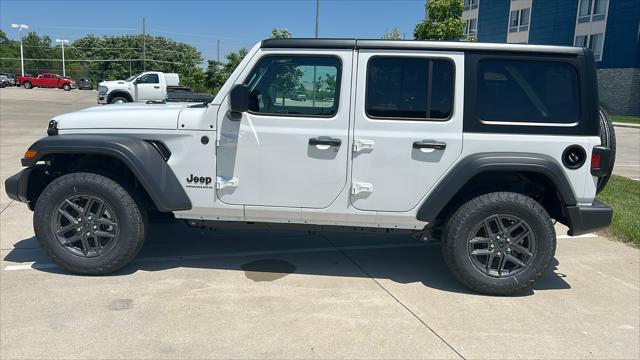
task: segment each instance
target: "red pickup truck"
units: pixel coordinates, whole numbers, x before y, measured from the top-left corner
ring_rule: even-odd
[[[59,88],[68,91],[76,87],[76,82],[72,79],[63,77],[59,75],[50,73],[41,73],[38,77],[22,76],[18,75],[17,78],[18,86],[22,86],[26,89],[30,89],[34,87],[53,88]]]

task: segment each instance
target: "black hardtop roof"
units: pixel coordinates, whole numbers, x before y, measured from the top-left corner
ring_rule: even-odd
[[[261,48],[297,48],[352,49],[379,49],[422,50],[468,51],[528,52],[529,53],[546,53],[576,55],[584,55],[584,49],[579,47],[539,45],[495,43],[442,41],[391,40],[370,39],[310,38],[291,38],[287,39],[268,39],[261,42]]]

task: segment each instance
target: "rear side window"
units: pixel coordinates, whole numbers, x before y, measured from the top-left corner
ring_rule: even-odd
[[[448,60],[423,58],[391,57],[380,56],[371,58],[368,65],[367,76],[365,109],[368,116],[374,118],[409,120],[446,120],[451,116],[453,109],[453,91],[454,69],[453,63]]]
[[[545,124],[570,124],[577,123],[579,118],[579,99],[577,71],[571,64],[561,62],[518,60],[493,60],[481,60],[478,65],[478,113],[481,121],[502,122],[513,122]]]

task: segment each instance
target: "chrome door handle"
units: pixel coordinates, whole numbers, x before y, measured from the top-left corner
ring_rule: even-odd
[[[420,140],[422,141],[417,141],[413,142],[413,148],[416,149],[427,149],[444,150],[446,147],[446,143],[442,142],[435,141],[429,140]]]
[[[155,89],[159,89],[161,87],[157,86],[154,86]]]

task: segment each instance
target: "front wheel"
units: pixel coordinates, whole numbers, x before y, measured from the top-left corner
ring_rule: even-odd
[[[537,201],[523,194],[508,192],[496,192],[479,196],[462,205],[449,219],[444,230],[443,245],[443,254],[447,265],[457,279],[468,287],[481,293],[495,295],[511,295],[528,290],[547,269],[555,253],[556,237],[553,225],[547,212]]]
[[[108,103],[113,104],[119,104],[126,103],[129,101],[126,98],[122,97],[115,97]]]
[[[63,90],[65,91],[69,91],[71,90],[71,86],[68,84],[64,84],[63,86]]]
[[[129,193],[118,183],[107,177],[91,173],[72,173],[60,177],[52,181],[44,190],[37,201],[34,214],[34,227],[36,238],[47,255],[60,267],[70,272],[95,275],[111,273],[123,267],[133,259],[142,247],[146,233],[146,224],[144,212]]]
[[[27,81],[23,83],[23,87],[26,89],[30,89],[34,86],[29,82]]]

